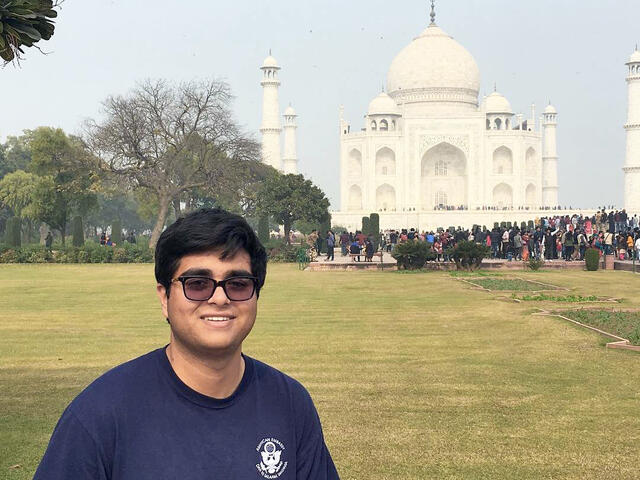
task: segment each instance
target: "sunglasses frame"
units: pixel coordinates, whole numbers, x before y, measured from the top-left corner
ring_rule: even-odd
[[[246,275],[233,276],[219,281],[207,276],[197,275],[185,275],[172,279],[172,282],[180,282],[182,285],[183,293],[186,298],[191,301],[203,302],[210,300],[219,286],[222,288],[227,298],[231,301],[238,302],[250,300],[256,294],[258,280],[257,277]],[[193,299],[188,296],[186,290],[186,281],[193,278],[200,279],[205,279],[213,282],[213,288],[210,296],[205,299]],[[235,300],[230,297],[227,291],[226,284],[229,281],[237,279],[248,279],[252,281],[253,287],[251,294],[248,298],[240,300]]]

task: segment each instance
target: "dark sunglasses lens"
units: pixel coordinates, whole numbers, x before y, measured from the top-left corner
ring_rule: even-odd
[[[188,299],[197,301],[208,300],[212,295],[214,284],[211,279],[203,278],[189,278],[184,281],[184,287],[185,295]]]
[[[253,280],[248,278],[228,278],[225,284],[226,293],[229,299],[235,301],[240,301],[247,300],[253,296],[255,285]]]

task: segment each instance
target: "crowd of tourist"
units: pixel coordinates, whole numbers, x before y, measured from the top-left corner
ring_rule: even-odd
[[[485,227],[476,226],[470,230],[440,228],[435,231],[420,231],[414,228],[398,230],[385,230],[375,239],[360,232],[350,233],[342,231],[337,238],[333,231],[327,231],[326,237],[331,253],[327,255],[327,260],[333,259],[333,246],[340,244],[342,256],[364,252],[365,258],[370,261],[376,239],[383,251],[391,252],[396,244],[411,241],[419,241],[428,242],[438,261],[449,261],[447,250],[461,241],[471,241],[491,247],[491,257],[498,259],[525,260],[532,258],[549,260],[562,259],[566,261],[583,260],[587,248],[597,248],[604,254],[615,254],[620,260],[640,258],[640,221],[637,215],[629,216],[625,210],[613,210],[607,213],[603,208],[593,216],[573,215],[539,217],[529,222],[511,226],[510,222],[496,225],[490,230]],[[320,236],[315,232],[314,241]]]

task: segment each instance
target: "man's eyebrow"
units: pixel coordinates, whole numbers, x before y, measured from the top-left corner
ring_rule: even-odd
[[[212,274],[211,270],[203,268],[194,267],[182,272],[180,276],[211,276]]]
[[[180,276],[200,276],[213,277],[213,274],[211,270],[204,268],[193,267],[183,272]],[[251,272],[244,269],[234,269],[224,273],[223,278],[226,278],[238,276],[252,276]]]
[[[253,276],[251,272],[243,269],[236,269],[238,270],[233,270],[226,272],[225,277],[225,278],[237,276]]]

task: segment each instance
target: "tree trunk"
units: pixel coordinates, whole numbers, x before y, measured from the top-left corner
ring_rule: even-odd
[[[156,223],[153,230],[149,243],[149,248],[154,249],[163,230],[167,217],[169,206],[171,203],[171,198],[162,196],[159,200],[159,211]]]
[[[284,230],[285,240],[288,246],[289,244],[290,246],[290,235],[291,223],[289,220],[285,220],[284,225]]]
[[[180,217],[181,213],[181,209],[180,200],[181,199],[177,198],[172,201],[176,219]]]

